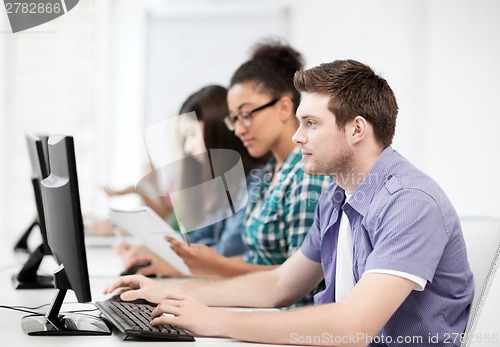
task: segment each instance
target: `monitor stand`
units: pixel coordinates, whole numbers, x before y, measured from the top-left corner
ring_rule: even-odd
[[[32,223],[24,232],[20,238],[17,242],[14,247],[14,251],[18,252],[29,253],[28,240],[29,235],[30,236],[31,232],[35,227],[39,225],[37,219],[35,219]]]
[[[29,289],[50,288],[54,288],[53,277],[51,276],[43,276],[37,274],[38,269],[46,253],[44,250],[44,246],[42,243],[30,256],[30,257],[18,274],[14,274],[12,277],[13,284],[15,289]]]
[[[110,325],[102,319],[97,317],[92,317],[84,313],[70,313],[60,314],[60,310],[66,294],[67,289],[58,289],[55,297],[48,311],[45,315],[35,315],[27,316],[22,318],[22,325],[25,332],[29,335],[111,335],[111,330]],[[64,282],[68,282],[65,274],[55,272],[54,277],[60,276],[54,280],[59,286]],[[65,284],[61,287],[67,287]]]

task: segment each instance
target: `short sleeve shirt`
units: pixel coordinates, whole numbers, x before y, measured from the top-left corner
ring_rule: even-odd
[[[341,210],[347,215],[353,234],[353,271],[355,282],[359,281],[364,272],[373,269],[383,269],[405,272],[425,279],[427,283],[424,292],[412,291],[378,335],[393,336],[393,343],[389,346],[398,346],[397,337],[412,336],[421,336],[425,343],[430,335],[439,337],[439,346],[450,346],[443,343],[447,336],[464,332],[473,295],[473,277],[468,263],[466,249],[458,217],[450,201],[437,183],[416,168],[396,151],[389,146],[384,150],[347,203],[344,203],[345,195],[344,190],[334,183],[322,194],[316,210],[314,223],[301,248],[302,253],[311,260],[321,262],[325,276],[326,289],[315,296],[315,304],[333,303],[335,295],[335,275],[338,231]]]

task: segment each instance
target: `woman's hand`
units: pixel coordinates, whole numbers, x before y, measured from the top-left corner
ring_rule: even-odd
[[[180,242],[172,238],[168,237],[166,238],[170,245],[172,250],[182,258],[194,276],[211,277],[220,277],[220,264],[224,263],[227,259],[212,248],[202,244],[194,244],[188,245]]]
[[[121,258],[126,268],[139,264],[143,264],[147,263],[148,265],[140,268],[137,273],[145,276],[152,275],[159,275],[165,277],[184,277],[183,274],[178,271],[168,263],[145,246],[123,243],[115,247],[116,251]]]
[[[100,236],[110,236],[114,235],[112,221],[109,219],[100,219],[93,221],[88,227],[86,231],[90,234]]]

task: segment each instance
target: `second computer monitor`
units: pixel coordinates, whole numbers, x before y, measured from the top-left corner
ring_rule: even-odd
[[[49,311],[45,316],[28,316],[23,319],[23,327],[28,334],[33,335],[95,335],[110,334],[110,329],[102,320],[82,314],[72,314],[60,315],[60,309],[67,290],[73,290],[79,302],[91,302],[91,296],[84,237],[83,221],[81,212],[73,137],[60,135],[51,135],[48,142],[51,174],[41,182],[41,188],[48,241],[53,254],[59,266],[54,272],[54,280],[55,286],[58,291]]]
[[[47,145],[48,137],[44,136],[27,135],[26,140],[32,171],[31,179],[36,207],[37,213],[36,219],[16,244],[15,249],[28,250],[28,238],[35,227],[38,226],[42,238],[42,242],[35,250],[31,252],[29,257],[19,272],[12,277],[15,289],[26,289],[53,288],[53,283],[52,276],[40,275],[38,273],[39,267],[44,257],[52,254],[48,244],[40,185],[40,182],[49,175],[50,170]]]

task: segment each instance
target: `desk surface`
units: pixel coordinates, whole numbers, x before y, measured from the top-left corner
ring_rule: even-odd
[[[58,345],[67,346],[70,340],[72,347],[87,346],[91,343],[93,347],[104,346],[129,346],[144,345],[145,342],[130,341],[124,342],[119,335],[103,336],[77,336],[67,337],[29,336],[22,331],[21,318],[29,314],[0,308],[0,333],[3,346],[12,346],[19,347],[32,346],[41,347]],[[0,305],[20,305],[30,307],[35,307],[52,302],[56,289],[30,290],[14,290],[11,281],[11,275],[18,272],[25,260],[26,256],[14,254],[12,250],[13,242],[4,240],[0,245]],[[93,300],[97,301],[107,299],[102,293],[102,289],[113,280],[122,269],[122,265],[111,247],[89,247],[87,251],[87,256]],[[500,336],[500,328],[497,323],[500,310],[500,297],[494,293],[500,293],[500,274],[495,279],[489,297],[484,306],[475,335],[483,341],[476,341],[471,346],[499,346],[489,339],[490,343],[485,343],[483,336]],[[278,345],[255,344],[237,341],[230,339],[202,338],[196,337],[197,342],[146,342],[154,344],[161,343],[170,346],[205,346],[210,345],[220,347],[230,346],[235,347],[245,346],[274,347]],[[45,257],[42,266],[48,275],[57,267],[52,257]],[[69,304],[64,306],[62,310],[83,309],[94,308],[92,304]],[[65,303],[76,303],[76,298],[70,290],[66,296]]]
[[[21,318],[30,314],[21,312],[0,308],[0,330],[2,345],[19,347],[30,346],[39,347],[61,345],[68,346],[70,340],[72,347],[87,346],[126,346],[135,346],[140,344],[144,346],[144,342],[128,341],[124,342],[120,335],[102,336],[73,336],[69,337],[59,336],[29,336],[22,331]],[[17,305],[21,306],[34,307],[52,302],[55,295],[55,289],[28,290],[14,290],[11,280],[11,275],[19,270],[26,256],[13,253],[11,243],[5,242],[0,247],[0,286],[1,290],[0,305],[9,306]],[[93,301],[106,300],[105,296],[101,293],[103,288],[113,280],[122,268],[121,263],[110,247],[89,247],[87,251],[87,256]],[[207,345],[220,346],[277,346],[260,344],[246,343],[230,339],[216,338],[204,338],[196,337],[197,342],[172,342],[158,341],[146,342],[153,344],[162,343],[172,347],[179,346]],[[73,310],[94,309],[93,304],[76,304],[76,298],[70,290],[66,297],[62,310]],[[49,273],[57,266],[52,257],[45,257],[42,266],[44,272]],[[41,311],[48,309],[44,307]]]

